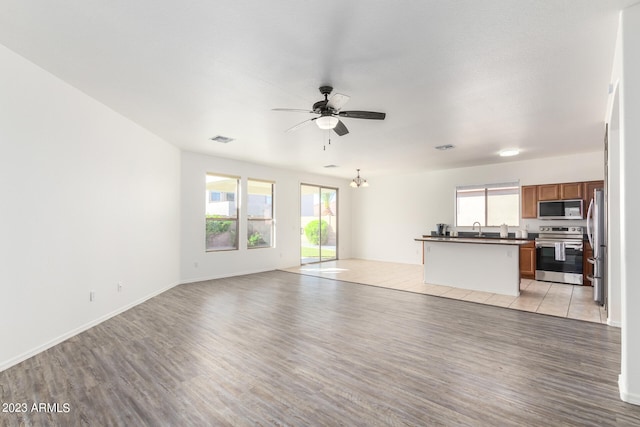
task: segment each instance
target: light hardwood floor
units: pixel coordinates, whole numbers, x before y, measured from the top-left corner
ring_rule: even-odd
[[[640,407],[620,402],[617,385],[620,355],[620,330],[607,326],[401,291],[279,271],[180,285],[16,366],[0,373],[0,402],[28,405],[25,413],[0,412],[1,426],[396,426],[640,426]],[[63,412],[32,412],[33,403],[57,405]]]
[[[284,270],[291,272],[364,284],[467,301],[556,316],[606,324],[607,312],[592,301],[593,288],[560,284],[523,279],[520,286],[521,295],[516,297],[428,284],[423,283],[423,267],[418,265],[351,259],[346,259],[292,267]]]

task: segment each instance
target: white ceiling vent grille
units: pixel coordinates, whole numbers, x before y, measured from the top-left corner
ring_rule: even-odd
[[[209,139],[216,142],[225,143],[225,144],[230,142],[234,140],[233,138],[227,137],[220,135],[218,135],[211,138]]]

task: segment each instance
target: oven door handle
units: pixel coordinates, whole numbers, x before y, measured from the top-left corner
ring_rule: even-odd
[[[570,249],[575,249],[579,251],[583,251],[583,244],[581,243],[565,243],[565,248]],[[540,248],[545,247],[555,248],[555,243],[553,242],[536,242],[535,245],[536,248]]]

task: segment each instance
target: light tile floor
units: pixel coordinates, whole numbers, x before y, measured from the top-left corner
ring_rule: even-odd
[[[525,279],[521,280],[519,297],[496,294],[423,283],[423,265],[416,265],[354,259],[346,259],[299,266],[283,269],[285,271],[401,290],[503,307],[555,316],[606,324],[607,312],[592,301],[593,288],[552,283]]]

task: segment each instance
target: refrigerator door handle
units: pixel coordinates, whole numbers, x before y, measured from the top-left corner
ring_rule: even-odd
[[[591,225],[593,220],[592,215],[592,211],[594,204],[594,199],[591,199],[588,210],[587,217],[587,234],[589,242],[593,250],[594,249],[595,250],[593,246],[593,234],[592,225]]]

